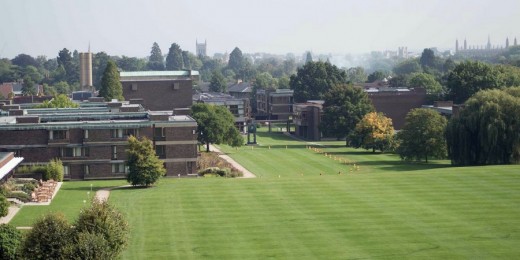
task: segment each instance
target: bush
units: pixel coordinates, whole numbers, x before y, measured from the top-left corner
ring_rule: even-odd
[[[71,242],[72,230],[71,226],[62,214],[50,213],[37,220],[34,224],[32,230],[30,230],[22,246],[22,255],[27,259],[68,259],[67,254],[71,246]]]
[[[242,175],[243,174],[237,171],[232,171],[231,169],[227,168],[210,167],[208,168],[207,168],[198,172],[198,175],[203,176],[211,176],[213,175],[223,177],[241,177]]]
[[[25,203],[28,202],[30,202],[32,199],[32,197],[26,193],[24,192],[18,192],[14,191],[16,192],[11,192],[5,197],[10,198],[12,198],[17,199]]]
[[[22,191],[29,195],[31,195],[35,188],[36,188],[36,184],[35,186],[34,184],[29,182],[30,183],[27,183],[23,184],[22,189]]]
[[[0,196],[0,217],[4,217],[8,215],[10,203],[7,201],[6,197],[2,196]]]
[[[209,168],[214,168],[227,169],[231,172],[226,173],[222,173],[223,175],[218,176],[236,177],[240,177],[244,175],[229,163],[223,159],[219,157],[217,153],[211,153],[206,152],[201,154],[197,161],[197,166],[198,174],[202,176],[204,175],[203,171]]]
[[[14,227],[8,224],[0,224],[0,259],[4,259],[8,260],[13,259],[19,259],[19,248],[22,242],[22,236],[21,232]]]
[[[56,158],[50,161],[49,164],[46,165],[45,169],[45,173],[43,174],[43,178],[46,182],[46,180],[51,180],[51,179],[59,182],[63,181],[63,175],[64,177],[63,169],[63,165],[61,160]]]

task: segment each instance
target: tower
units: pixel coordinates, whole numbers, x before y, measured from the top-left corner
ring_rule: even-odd
[[[464,40],[464,50],[468,49],[467,48],[467,42],[465,38]]]
[[[507,49],[509,46],[509,40],[507,36],[506,41],[506,45],[505,45]]]
[[[490,37],[488,34],[488,41],[487,42],[486,49],[491,49],[491,46]]]
[[[456,45],[456,52],[460,51],[459,50],[459,43],[457,38],[455,45]]]
[[[514,46],[518,45],[517,44],[517,38],[515,36],[514,41]]]
[[[203,56],[203,57],[207,56],[207,51],[206,53],[207,47],[207,43],[206,39],[204,43],[198,43],[197,39],[196,41],[196,55],[199,56]]]
[[[84,53],[79,53],[80,69],[80,86],[82,90],[88,90],[93,86],[92,73],[92,54],[90,51],[90,43],[89,46],[88,52]]]

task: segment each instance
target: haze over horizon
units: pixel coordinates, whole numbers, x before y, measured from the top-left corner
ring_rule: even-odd
[[[350,1],[334,0],[318,2],[307,0],[289,0],[285,1],[263,0],[246,1],[234,0],[210,1],[152,1],[124,0],[104,1],[100,0],[76,1],[42,0],[38,1],[20,0],[16,1],[0,0],[0,4],[6,23],[0,27],[0,58],[13,58],[22,52],[33,56],[44,55],[53,59],[61,49],[87,51],[90,42],[92,52],[104,51],[110,55],[120,55],[142,57],[148,56],[153,42],[157,42],[165,55],[172,42],[178,43],[183,50],[195,52],[195,40],[208,42],[208,54],[231,52],[236,45],[245,53],[261,52],[279,54],[306,52],[356,54],[374,51],[395,50],[400,46],[407,46],[408,50],[417,51],[430,47],[437,47],[442,50],[454,49],[456,38],[461,42],[466,38],[469,45],[485,45],[489,34],[493,45],[504,46],[506,37],[512,42],[516,36],[520,41],[520,0],[490,1],[455,1],[439,0],[426,2],[409,0],[387,1]]]

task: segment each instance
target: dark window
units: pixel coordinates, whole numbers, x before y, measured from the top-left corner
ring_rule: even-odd
[[[111,147],[112,151],[112,160],[118,159],[117,158],[117,146],[113,146]]]
[[[111,129],[111,137],[114,138],[123,138],[123,129]]]
[[[156,150],[156,155],[160,158],[165,158],[165,146],[163,145],[156,145],[155,152]]]
[[[164,137],[164,128],[158,127],[156,129],[155,127],[154,133],[154,137]]]
[[[125,135],[128,136],[133,136],[137,137],[138,135],[138,129],[126,129],[125,131]]]
[[[53,138],[51,139],[58,140],[67,139],[67,130],[54,130],[53,133]]]
[[[229,108],[230,112],[236,117],[240,116],[239,115],[239,112],[238,105],[230,105]]]

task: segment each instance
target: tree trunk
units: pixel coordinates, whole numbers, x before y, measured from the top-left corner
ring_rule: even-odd
[[[208,141],[206,144],[206,152],[210,152],[210,144]]]

